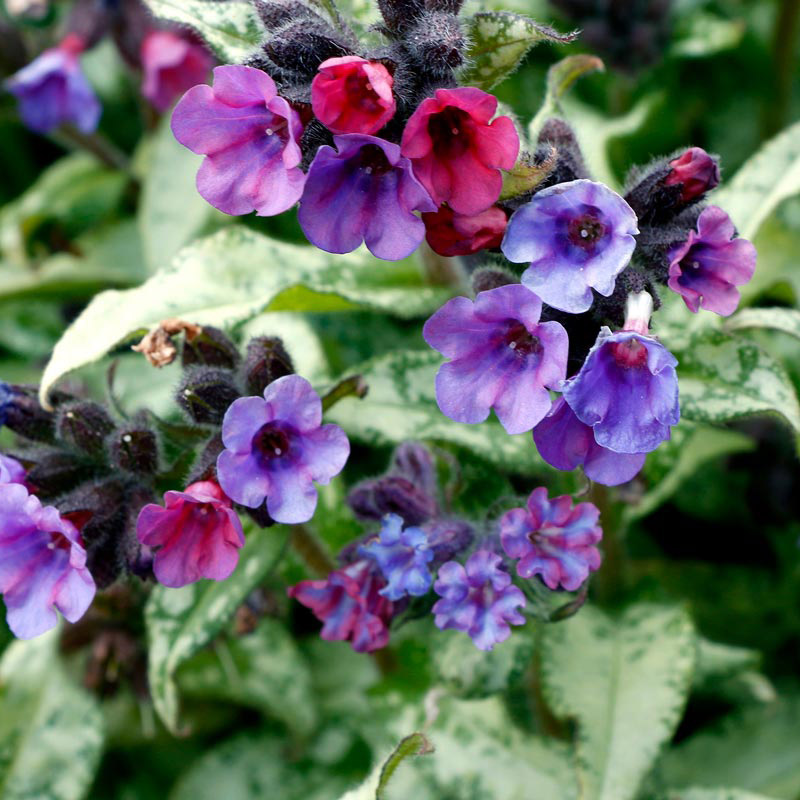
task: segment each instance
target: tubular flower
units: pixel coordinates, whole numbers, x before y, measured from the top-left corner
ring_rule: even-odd
[[[64,123],[70,123],[86,134],[97,129],[102,110],[99,100],[87,80],[80,66],[79,57],[85,48],[85,42],[75,34],[69,34],[57,47],[47,50],[5,82],[5,88],[18,99],[20,116],[27,127],[36,133],[48,133]]]
[[[349,454],[349,442],[341,428],[334,424],[321,425],[322,409],[320,398],[306,380],[296,375],[287,375],[267,385],[263,397],[247,397],[236,400],[226,412],[222,426],[222,438],[225,449],[217,459],[217,474],[222,490],[234,501],[250,508],[258,508],[266,501],[267,511],[275,521],[283,523],[300,523],[310,520],[316,508],[317,494],[312,482],[326,484],[342,470]]]
[[[471,555],[464,566],[454,561],[447,562],[439,570],[434,589],[441,598],[433,607],[436,626],[441,629],[454,629],[467,633],[480,650],[491,650],[495,644],[506,640],[511,634],[509,624],[522,625],[526,620],[518,608],[525,606],[525,597],[520,589],[512,585],[511,577],[501,566],[501,558],[496,553],[486,550],[479,550]]]
[[[687,240],[671,249],[667,255],[670,263],[668,287],[682,296],[689,310],[696,313],[702,308],[727,317],[736,310],[741,296],[736,286],[745,284],[751,279],[755,269],[757,256],[756,249],[750,241],[735,237],[735,228],[729,216],[721,209],[715,206],[709,206],[702,211],[697,221],[697,231],[690,231]]]
[[[500,247],[507,223],[507,217],[499,207],[492,206],[478,214],[469,216],[456,213],[446,206],[441,206],[437,211],[422,214],[422,218],[426,228],[426,239],[429,245],[437,254],[450,257],[473,254],[481,250]]]
[[[427,192],[414,176],[410,162],[400,154],[399,147],[376,137],[360,134],[346,134],[334,137],[336,150],[326,145],[320,148],[310,167],[298,215],[301,227],[311,243],[328,252],[345,253],[353,251],[363,242],[376,257],[388,260],[399,260],[409,255],[419,246],[424,236],[424,223],[414,214],[414,210],[428,211],[435,207]]]
[[[311,96],[314,115],[331,131],[338,134],[352,133],[373,134],[380,130],[394,115],[396,106],[392,91],[393,79],[386,67],[377,62],[371,62],[356,55],[328,59],[319,65],[319,72],[312,81]]]
[[[172,131],[179,142],[194,152],[206,156],[197,176],[197,190],[210,204],[226,214],[241,215],[256,211],[259,216],[270,216],[283,212],[295,204],[302,194],[305,177],[299,167],[301,156],[299,142],[303,129],[300,117],[277,92],[273,79],[259,69],[236,65],[215,67],[213,87],[202,85],[191,88],[178,103],[172,115]]]
[[[369,560],[360,560],[343,568],[331,572],[327,579],[303,581],[288,589],[288,595],[310,609],[323,624],[321,638],[330,641],[350,641],[353,649],[359,652],[368,652],[382,648],[388,643],[389,634],[388,625],[393,613],[393,604],[379,592],[385,583]]]
[[[500,535],[502,546],[509,557],[518,559],[517,570],[519,576],[527,579],[539,574],[548,588],[555,590],[561,587],[569,592],[578,589],[590,572],[599,568],[601,561],[600,554],[595,545],[602,537],[602,529],[597,525],[599,510],[592,503],[580,503],[573,508],[571,497],[565,495],[549,500],[547,490],[542,486],[532,492],[525,508],[515,508],[506,513],[500,520]]]
[[[514,263],[531,262],[522,276],[522,283],[550,306],[571,313],[582,313],[591,307],[593,300],[592,289],[604,296],[612,295],[617,275],[627,266],[635,247],[634,235],[638,233],[636,215],[624,199],[603,184],[581,179],[544,188],[511,216],[501,247],[506,257]]]
[[[217,484],[211,481],[191,483],[183,492],[169,491],[164,495],[165,507],[150,503],[140,510],[137,522],[137,535],[141,543],[155,550],[154,571],[157,580],[165,586],[177,588],[202,579],[223,580],[230,576],[238,563],[239,551],[245,541],[240,521],[227,498]]]
[[[548,388],[558,388],[566,373],[568,342],[566,331],[558,322],[539,322],[542,304],[538,297],[519,284],[511,284],[479,293],[474,303],[467,298],[457,297],[449,301],[426,322],[422,333],[428,344],[451,360],[440,368],[436,378],[436,394],[439,407],[445,415],[459,422],[476,423],[484,421],[493,407],[507,433],[520,433],[530,430],[545,416],[551,406]]]
[[[29,639],[39,635],[56,626],[58,610],[71,623],[81,618],[91,603],[96,591],[95,583],[86,566],[86,555],[77,529],[52,506],[43,507],[37,497],[30,495],[25,486],[17,483],[0,484],[0,590],[6,606],[8,626],[18,638]]]
[[[497,109],[497,98],[476,88],[462,87],[453,89],[437,89],[434,97],[425,99],[408,120],[402,138],[402,153],[411,160],[415,174],[438,206],[446,202],[457,214],[476,215],[490,207],[499,197],[502,187],[501,169],[510,170],[515,164],[519,149],[519,137],[510,118],[503,115],[491,121]]]
[[[678,157],[669,162],[670,170],[664,181],[664,185],[668,186],[681,185],[680,202],[687,204],[715,188],[720,183],[720,170],[716,159],[711,156],[704,150],[698,147],[691,147]]]

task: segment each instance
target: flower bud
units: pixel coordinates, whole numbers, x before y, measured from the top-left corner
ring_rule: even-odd
[[[114,466],[127,472],[143,475],[151,475],[157,471],[159,459],[158,450],[158,441],[156,433],[145,424],[143,419],[139,418],[112,434],[107,441],[107,445],[111,461]]]
[[[184,372],[176,394],[176,401],[192,420],[200,424],[217,424],[221,423],[226,411],[233,401],[240,397],[240,392],[236,385],[233,374],[228,370],[211,367],[191,367]]]
[[[398,514],[407,525],[418,525],[431,517],[437,510],[436,501],[406,478],[395,475],[388,475],[381,478],[365,481],[354,487],[348,495],[347,501],[353,511],[359,518],[367,520],[381,520],[385,514]]]
[[[264,45],[265,54],[279,67],[309,80],[313,78],[320,64],[327,59],[340,57],[351,54],[351,48],[335,34],[333,30],[323,23],[303,18],[295,20],[280,28]]]
[[[556,148],[557,158],[555,167],[545,180],[538,185],[535,189],[540,190],[556,184],[589,177],[581,149],[576,136],[570,125],[563,120],[556,118],[546,120],[538,135],[537,144],[541,146],[547,146],[540,155],[538,149],[536,155],[545,158],[551,153],[551,146]]]
[[[499,267],[484,267],[476,270],[472,276],[472,287],[475,294],[497,288],[501,286],[507,285],[519,282],[518,278],[508,271]]]
[[[236,367],[240,360],[240,354],[234,343],[220,329],[210,326],[204,326],[199,333],[190,340],[186,337],[183,345],[182,356],[182,363],[184,367],[199,365],[219,367],[231,369]]]
[[[667,186],[680,185],[681,189],[679,198],[681,203],[688,204],[699,198],[719,185],[720,175],[718,160],[699,147],[691,147],[678,157],[669,162],[670,171],[663,182]]]
[[[428,538],[428,543],[434,554],[434,559],[432,563],[434,567],[459,556],[472,544],[474,537],[474,531],[470,524],[461,519],[453,518],[449,519],[435,519],[425,524],[423,528]]]
[[[37,387],[25,385],[18,385],[0,384],[0,422],[15,433],[25,438],[35,441],[49,443],[53,442],[55,433],[54,415],[41,407],[37,394]]]
[[[45,497],[59,494],[92,476],[94,469],[90,463],[70,452],[50,447],[41,447],[15,455],[28,469],[26,482],[37,494]]]
[[[422,444],[415,442],[403,442],[395,450],[392,456],[389,472],[406,478],[419,487],[433,496],[436,492],[437,486],[436,465],[431,451]]]
[[[247,394],[252,396],[262,395],[266,386],[279,378],[294,373],[293,365],[290,357],[284,347],[282,340],[276,337],[255,337],[247,344],[247,352],[244,364],[244,377]]]
[[[476,215],[464,215],[455,213],[448,206],[442,206],[436,211],[421,214],[426,228],[426,239],[433,252],[446,257],[470,255],[485,249],[499,248],[506,228],[507,220],[506,214],[498,206],[493,206]]]
[[[203,481],[216,480],[216,462],[218,457],[224,448],[221,436],[218,432],[208,441],[197,458],[186,480],[187,485]]]
[[[426,4],[424,0],[378,0],[378,5],[387,28],[394,35],[401,34],[418,19],[425,9]]]
[[[55,424],[57,437],[66,444],[94,458],[101,458],[105,450],[105,438],[114,430],[115,424],[106,409],[96,403],[89,401],[78,401],[61,406],[57,411]]]
[[[445,78],[451,75],[452,71],[463,64],[466,42],[459,19],[451,13],[434,11],[424,13],[409,30],[404,42],[406,49],[420,71],[439,78]]]

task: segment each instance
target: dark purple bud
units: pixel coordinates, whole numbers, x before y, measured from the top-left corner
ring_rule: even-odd
[[[274,525],[275,521],[267,511],[266,504],[263,504],[257,508],[252,508],[241,506],[237,506],[237,509],[245,513],[262,529],[270,527]]]
[[[211,367],[195,366],[186,370],[176,392],[176,401],[192,420],[200,424],[220,424],[229,406],[241,396],[233,375],[229,370]]]
[[[264,389],[270,384],[277,379],[294,373],[293,365],[290,357],[284,347],[282,340],[276,337],[257,337],[248,342],[244,368],[245,387],[249,396],[263,395]]]
[[[466,41],[458,18],[451,13],[436,11],[423,13],[409,30],[404,38],[404,44],[410,57],[420,70],[435,77],[448,77],[452,71],[463,64]]]
[[[352,47],[320,20],[301,18],[293,21],[282,27],[264,44],[264,50],[269,59],[280,68],[309,79],[313,78],[319,65],[325,60],[352,54]]]
[[[36,494],[46,497],[56,495],[70,489],[93,474],[93,468],[91,464],[73,453],[49,447],[42,447],[14,455],[27,469],[26,483],[35,489]]]
[[[89,401],[76,401],[60,406],[57,412],[55,425],[57,437],[63,442],[73,448],[95,458],[101,458],[105,451],[105,438],[115,429],[115,424],[106,409],[96,403]]]
[[[130,424],[122,427],[107,440],[107,446],[112,464],[118,468],[130,473],[142,475],[152,475],[157,471],[159,460],[159,448],[157,434],[145,424],[143,420],[135,420]]]
[[[574,131],[569,124],[559,118],[552,118],[546,121],[539,134],[537,144],[544,147],[535,152],[537,162],[546,160],[551,154],[551,147],[555,147],[557,156],[556,165],[548,177],[537,186],[537,190],[556,184],[589,177],[581,149]]]
[[[266,29],[271,32],[284,25],[294,20],[304,18],[320,18],[302,3],[295,0],[252,0],[254,7]]]
[[[219,329],[211,326],[205,326],[191,340],[187,337],[184,342],[182,353],[182,363],[184,367],[197,365],[218,367],[231,369],[237,366],[240,360],[240,354],[233,342]]]
[[[215,434],[206,444],[194,464],[190,473],[185,482],[187,486],[198,482],[211,480],[216,481],[216,462],[218,457],[225,447],[220,434]]]
[[[474,530],[465,520],[454,519],[436,519],[424,524],[423,529],[428,537],[428,543],[434,554],[434,559],[432,563],[432,569],[458,556],[471,546],[475,536]]]
[[[423,445],[415,442],[404,442],[397,447],[392,457],[389,473],[399,475],[406,478],[418,487],[432,496],[435,496],[437,487],[436,466],[434,458],[429,449]]]
[[[518,277],[514,276],[511,272],[499,267],[484,267],[475,271],[472,276],[472,287],[475,294],[497,288],[502,286],[520,282]]]
[[[720,172],[717,159],[698,147],[691,147],[678,157],[669,162],[670,171],[663,182],[667,186],[681,185],[680,202],[685,205],[698,199],[719,185],[720,179]]]
[[[358,517],[367,520],[379,520],[389,513],[400,515],[407,525],[414,526],[426,521],[438,511],[436,501],[423,490],[404,477],[396,475],[388,475],[381,478],[362,482],[352,489],[347,498],[347,502]]]
[[[25,438],[39,442],[50,443],[54,441],[55,434],[54,415],[41,407],[38,398],[38,387],[25,385],[13,385],[3,384],[0,390],[0,421],[15,433]]]
[[[378,0],[379,9],[389,32],[396,35],[402,33],[418,19],[425,9],[425,0]]]

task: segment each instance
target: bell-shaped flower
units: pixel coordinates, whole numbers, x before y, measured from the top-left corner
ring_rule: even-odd
[[[448,257],[473,254],[484,249],[499,248],[508,222],[505,212],[497,206],[492,206],[476,215],[455,214],[448,206],[442,206],[437,211],[422,214],[422,218],[426,228],[426,240],[433,251],[440,255]]]

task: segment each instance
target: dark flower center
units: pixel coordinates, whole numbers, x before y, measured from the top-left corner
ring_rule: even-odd
[[[442,111],[431,116],[428,123],[428,131],[433,143],[434,154],[438,157],[444,159],[451,159],[460,156],[470,148],[471,142],[470,128],[471,118],[467,112],[453,107],[447,107]]]
[[[269,461],[284,457],[288,452],[290,445],[290,440],[286,433],[273,423],[267,423],[258,430],[252,441],[253,448],[261,455],[264,460]]]
[[[274,135],[279,137],[282,141],[286,141],[289,135],[288,126],[288,121],[280,116],[274,115],[272,119],[264,131],[268,137]]]
[[[647,362],[647,347],[635,337],[621,342],[615,342],[611,344],[611,351],[616,364],[625,369],[643,367]]]
[[[539,338],[531,334],[521,322],[515,321],[510,324],[503,338],[503,343],[520,357],[526,357],[534,354],[538,354],[542,351],[542,347]]]
[[[382,175],[390,172],[393,168],[389,162],[384,151],[380,146],[373,144],[367,144],[362,147],[359,152],[359,165],[366,173],[376,175]]]
[[[71,547],[71,543],[64,534],[58,531],[52,531],[48,533],[52,540],[48,544],[48,549],[53,550],[62,549],[60,550],[70,551]]]
[[[585,213],[570,220],[568,227],[568,238],[573,245],[580,247],[585,250],[590,250],[594,249],[596,242],[603,237],[606,229],[604,224],[596,217],[589,213]]]
[[[348,104],[357,106],[363,111],[369,113],[375,113],[382,110],[379,97],[368,78],[362,71],[348,75],[345,80],[345,90]]]

